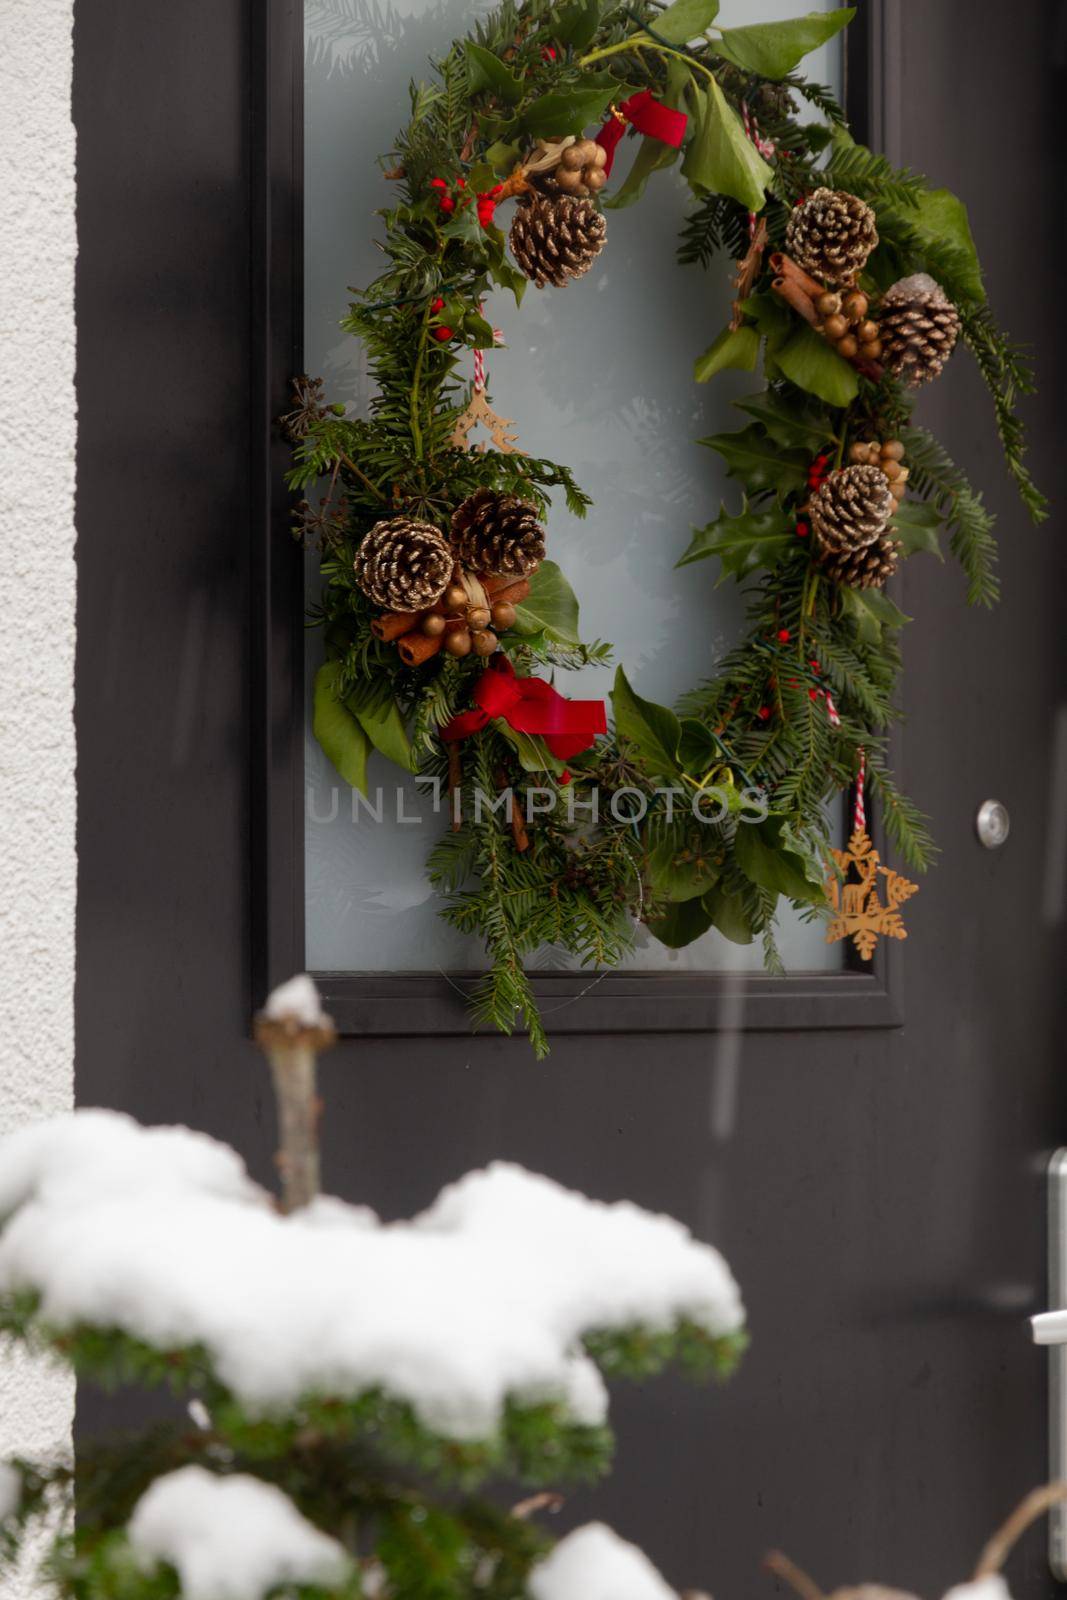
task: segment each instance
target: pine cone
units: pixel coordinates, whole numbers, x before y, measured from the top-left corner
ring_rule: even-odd
[[[474,571],[495,576],[522,577],[531,573],[545,556],[545,531],[538,520],[537,507],[513,495],[482,488],[476,491],[459,506],[452,517],[451,532],[455,555],[463,565]]]
[[[898,281],[885,293],[879,313],[879,332],[883,347],[883,360],[889,371],[910,387],[916,387],[940,375],[957,342],[961,324],[958,312],[939,284],[927,274],[916,274]]]
[[[364,538],[355,558],[354,567],[357,585],[377,604],[389,611],[414,612],[431,607],[440,597],[450,580],[454,565],[454,557],[442,533],[434,525],[402,516],[376,523]]]
[[[810,500],[809,513],[815,546],[820,559],[852,553],[870,546],[885,532],[895,506],[888,479],[879,467],[857,463],[832,472]]]
[[[603,247],[606,237],[606,220],[589,201],[568,195],[548,196],[536,194],[517,205],[509,234],[511,251],[521,271],[541,289],[547,283],[563,288],[569,279],[583,276]]]
[[[881,588],[896,569],[902,547],[901,541],[880,534],[872,543],[858,549],[828,556],[821,561],[821,568],[825,576],[839,584],[858,589]]]
[[[861,200],[847,191],[818,188],[792,211],[787,224],[785,241],[786,251],[801,268],[825,284],[841,285],[853,282],[878,242],[875,212]]]

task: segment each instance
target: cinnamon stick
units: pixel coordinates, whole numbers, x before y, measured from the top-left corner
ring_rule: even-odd
[[[409,613],[387,612],[371,621],[371,631],[376,638],[384,642],[392,642],[416,628],[422,613]]]
[[[490,589],[490,580],[486,581],[485,586],[487,595],[493,603],[506,602],[517,604],[528,597],[530,590],[530,581],[524,578],[519,580],[503,579],[497,581],[504,586]]]
[[[782,252],[775,252],[769,258],[771,269],[775,276],[791,278],[802,287],[813,300],[826,291],[825,287],[799,267],[790,257]]]
[[[797,280],[787,276],[777,276],[772,282],[772,289],[806,321],[813,327],[818,326],[819,318],[811,298]]]
[[[403,663],[408,666],[419,666],[437,654],[441,648],[443,636],[431,637],[416,629],[397,639],[397,649]]]
[[[744,318],[742,307],[744,300],[750,295],[761,270],[763,252],[766,246],[768,233],[766,219],[761,216],[745,255],[737,264],[738,269],[734,284],[735,294],[732,304],[731,331],[736,331],[741,328]]]

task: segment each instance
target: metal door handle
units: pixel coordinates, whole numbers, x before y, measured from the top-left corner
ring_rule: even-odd
[[[1049,1480],[1055,1482],[1067,1480],[1067,1147],[1054,1152],[1048,1166],[1048,1295],[1050,1310],[1031,1319],[1034,1343],[1049,1346]],[[1048,1560],[1051,1571],[1058,1581],[1067,1583],[1067,1506],[1061,1503],[1050,1508]]]

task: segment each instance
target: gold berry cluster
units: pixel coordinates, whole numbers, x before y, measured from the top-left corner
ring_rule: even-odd
[[[834,346],[840,355],[849,360],[878,361],[884,352],[877,322],[869,317],[869,299],[860,289],[851,289],[842,293],[832,290],[823,291],[815,300],[815,308],[819,318],[818,329]]]
[[[888,481],[891,494],[898,506],[905,493],[909,471],[904,462],[904,447],[901,441],[893,439],[882,441],[854,441],[849,448],[849,460],[853,465],[866,464],[878,467]]]
[[[489,656],[496,650],[498,643],[497,630],[503,631],[513,626],[516,618],[516,606],[508,600],[490,598],[479,580],[464,572],[444,590],[440,603],[441,609],[428,612],[420,624],[422,632],[432,638],[442,637],[442,647],[445,652],[456,657],[464,657],[472,653],[478,656]]]

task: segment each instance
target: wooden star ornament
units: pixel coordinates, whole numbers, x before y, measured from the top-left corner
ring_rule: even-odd
[[[864,827],[858,828],[852,834],[846,850],[831,850],[838,871],[827,874],[826,889],[832,910],[826,938],[827,944],[851,937],[861,957],[869,961],[879,937],[903,939],[908,936],[899,907],[917,891],[919,886],[881,863],[880,857]],[[880,894],[880,888],[884,889],[884,904]]]

